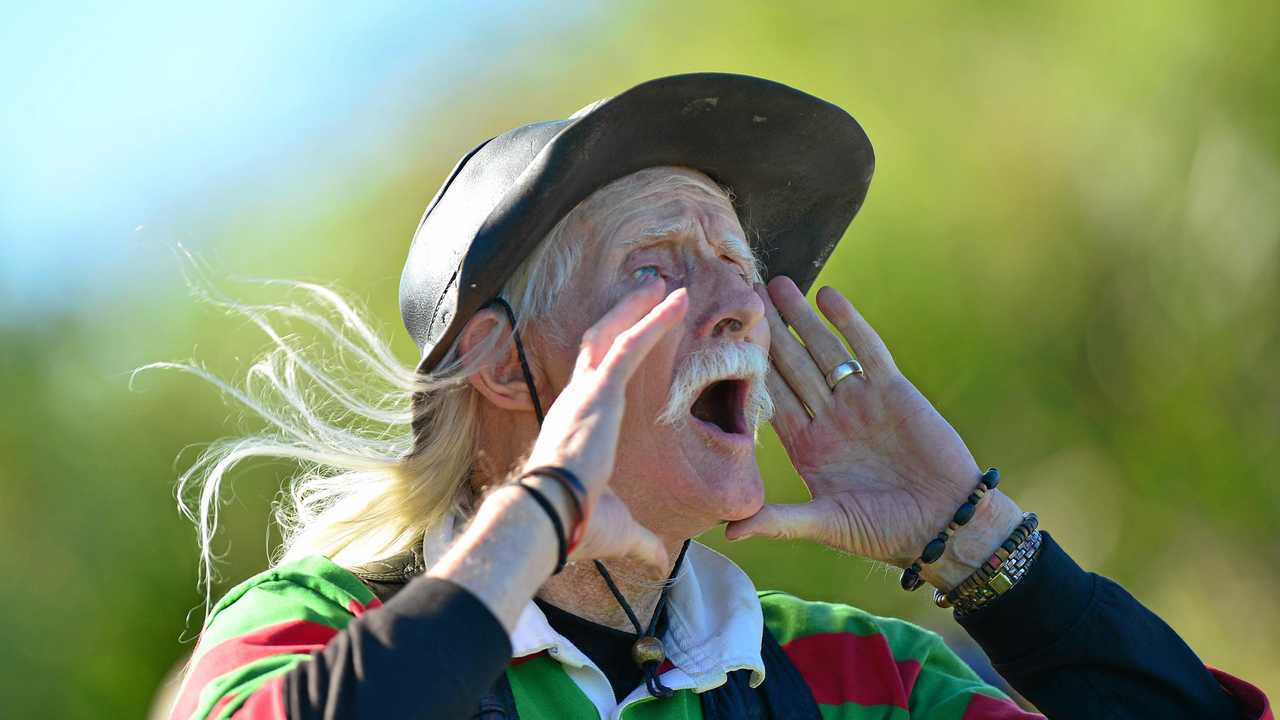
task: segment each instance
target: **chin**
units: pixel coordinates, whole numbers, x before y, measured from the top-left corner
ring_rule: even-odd
[[[726,522],[744,519],[756,514],[764,505],[764,485],[758,469],[754,464],[749,478],[744,476],[736,485],[737,494],[731,498],[725,498],[725,502],[721,506],[721,514],[717,521]]]
[[[711,526],[752,516],[764,505],[764,487],[753,445],[748,451],[727,453],[721,448],[706,444],[686,435],[684,453],[693,476],[688,479],[686,504],[697,508],[708,520]]]

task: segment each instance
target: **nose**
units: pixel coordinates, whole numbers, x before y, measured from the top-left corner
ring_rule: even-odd
[[[736,264],[721,260],[713,270],[709,270],[704,277],[702,297],[695,300],[704,310],[698,314],[698,335],[706,338],[725,341],[760,340],[752,335],[761,331],[765,305],[750,284],[741,277],[741,270]],[[696,286],[689,289],[696,292]]]

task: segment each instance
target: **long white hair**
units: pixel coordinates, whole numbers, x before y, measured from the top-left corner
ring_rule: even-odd
[[[462,359],[454,346],[437,369],[425,376],[397,358],[353,303],[328,287],[308,282],[266,281],[291,293],[292,301],[272,304],[247,304],[215,291],[196,261],[188,255],[193,291],[203,300],[249,321],[266,335],[271,345],[238,382],[224,380],[197,361],[153,363],[137,370],[170,369],[188,373],[210,383],[266,423],[261,433],[215,441],[179,478],[176,489],[181,512],[196,524],[200,557],[200,579],[207,610],[218,558],[214,546],[228,473],[246,459],[281,458],[299,467],[273,510],[283,540],[271,559],[278,564],[318,553],[345,567],[357,565],[408,549],[447,516],[466,511],[474,497],[469,481],[474,471],[480,399],[465,378],[498,357],[511,336],[502,323]],[[515,312],[520,333],[533,325],[544,338],[556,335],[550,311],[579,267],[584,222],[589,209],[599,207],[619,193],[633,191],[638,184],[693,185],[728,199],[727,190],[688,174],[651,167],[604,186],[564,217],[515,273],[502,292]],[[320,344],[303,344],[288,328],[301,328],[319,336]],[[416,417],[419,429],[416,439],[412,430]]]

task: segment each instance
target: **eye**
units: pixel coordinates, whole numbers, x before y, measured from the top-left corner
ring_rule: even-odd
[[[738,267],[739,275],[743,280],[749,284],[751,284],[751,273],[744,265],[741,261],[728,255],[722,255],[721,259],[728,261]]]
[[[659,278],[661,275],[659,268],[654,265],[647,265],[634,269],[631,274],[632,279],[639,280],[644,280],[652,278]]]

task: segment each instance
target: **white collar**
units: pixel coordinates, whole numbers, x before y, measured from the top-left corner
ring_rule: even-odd
[[[663,683],[674,690],[691,688],[700,693],[722,685],[731,670],[751,669],[750,686],[758,686],[764,679],[764,666],[761,654],[763,615],[755,588],[749,577],[730,560],[701,544],[693,542],[688,549],[683,568],[668,596],[668,626],[663,641],[668,657],[675,666],[661,675]],[[522,611],[511,637],[514,658],[519,658],[545,652],[563,665],[564,669],[596,707],[602,718],[618,718],[625,707],[648,696],[644,686],[638,687],[619,703],[606,677],[589,658],[550,626],[544,613],[531,601]]]

